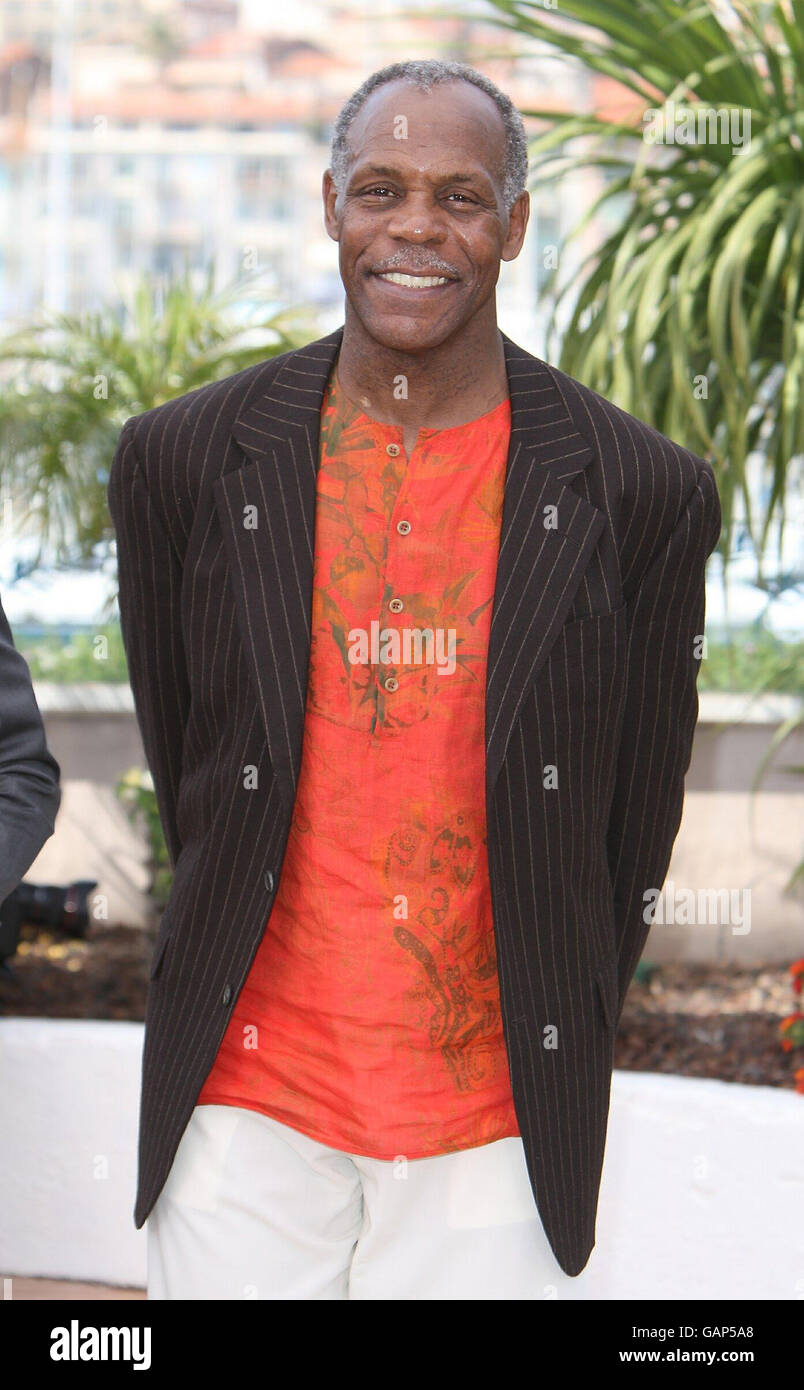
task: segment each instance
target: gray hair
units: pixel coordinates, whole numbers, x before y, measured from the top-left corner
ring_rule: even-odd
[[[427,93],[435,85],[458,80],[471,83],[492,98],[501,114],[505,130],[505,148],[503,197],[507,213],[526,186],[528,167],[527,139],[522,119],[511,101],[490,79],[467,64],[456,61],[428,60],[409,60],[391,64],[371,74],[346,102],[336,119],[331,146],[330,168],[336,190],[339,195],[345,187],[349,154],[346,136],[353,120],[371,94],[378,88],[401,78]]]

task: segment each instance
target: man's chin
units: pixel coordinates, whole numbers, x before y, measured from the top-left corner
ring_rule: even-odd
[[[427,315],[389,314],[373,312],[360,312],[359,317],[366,332],[377,344],[388,350],[403,352],[424,351],[439,346],[454,333],[458,325],[450,319],[428,321]]]

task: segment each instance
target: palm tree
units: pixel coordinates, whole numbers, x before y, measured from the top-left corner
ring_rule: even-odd
[[[629,90],[634,108],[627,118],[527,109],[547,124],[532,144],[534,180],[540,187],[575,170],[597,171],[604,187],[565,245],[607,204],[626,202],[617,227],[568,279],[562,279],[561,257],[543,292],[552,300],[549,341],[561,340],[557,365],[713,461],[725,514],[721,550],[728,556],[740,497],[762,577],[762,558],[774,520],[783,526],[786,493],[804,453],[804,0],[562,0],[556,17],[537,0],[490,0],[498,24],[540,42]]]
[[[128,302],[117,303],[97,312],[52,317],[0,343],[0,363],[6,364],[6,379],[0,399],[0,478],[3,496],[13,502],[17,530],[34,536],[38,553],[17,566],[18,577],[40,567],[46,547],[50,564],[98,564],[97,546],[113,539],[105,492],[116,441],[125,418],[310,340],[312,326],[303,313],[276,312],[244,326],[234,312],[247,297],[252,277],[246,277],[218,292],[214,288],[214,270],[211,266],[200,289],[192,284],[189,271],[166,285],[145,274]]]

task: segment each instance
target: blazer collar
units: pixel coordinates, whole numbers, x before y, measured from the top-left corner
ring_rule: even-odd
[[[232,426],[233,437],[254,463],[270,455],[272,450],[293,438],[309,437],[314,440],[316,468],[318,460],[318,424],[326,384],[340,347],[345,326],[287,355],[267,388],[242,408]],[[594,451],[576,428],[549,366],[501,333],[509,385],[512,444],[526,442],[531,463],[551,469],[552,476],[562,481],[572,478],[594,458]]]

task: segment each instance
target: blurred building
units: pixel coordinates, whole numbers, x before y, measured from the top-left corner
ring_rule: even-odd
[[[143,23],[149,19],[159,21],[165,14],[177,10],[173,0],[2,0],[0,7],[0,38],[7,41],[24,40],[41,49],[46,49],[57,42],[69,30],[76,40],[133,41],[142,31]],[[230,0],[227,9],[236,14],[238,7],[234,0]]]
[[[220,286],[244,272],[259,272],[259,292],[272,303],[316,305],[324,332],[343,320],[343,292],[337,268],[337,250],[323,228],[320,179],[328,163],[332,125],[343,102],[373,69],[410,56],[455,58],[475,64],[507,91],[518,106],[584,109],[597,97],[587,77],[537,53],[520,57],[521,43],[470,12],[462,19],[431,19],[412,3],[400,19],[397,4],[329,4],[307,0],[294,7],[223,0],[152,0],[136,6],[123,0],[2,0],[0,61],[0,331],[26,323],[42,309],[78,313],[118,300],[144,269],[171,276],[188,264],[200,274],[212,262]],[[545,314],[536,301],[555,246],[595,194],[587,180],[532,190],[531,226],[520,258],[503,266],[499,288],[500,321],[506,332],[534,351],[542,347]]]

